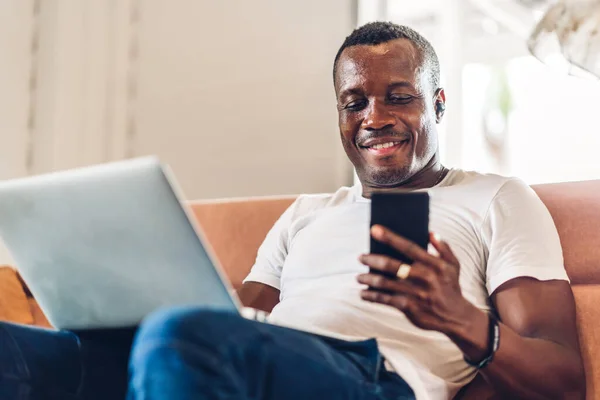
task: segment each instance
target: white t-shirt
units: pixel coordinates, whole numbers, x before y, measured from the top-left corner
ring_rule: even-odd
[[[256,262],[245,281],[260,282],[280,290],[280,301],[268,318],[271,323],[347,340],[377,339],[380,350],[391,366],[414,390],[418,399],[449,399],[475,376],[475,370],[464,362],[461,350],[443,333],[418,329],[398,309],[364,301],[359,297],[363,286],[356,281],[356,276],[369,270],[358,261],[358,256],[369,251],[370,201],[362,196],[362,187],[357,185],[351,188],[343,187],[333,194],[300,196],[276,222],[258,251]],[[441,183],[430,189],[430,230],[437,233],[448,243],[461,264],[460,283],[464,297],[482,310],[491,310],[489,295],[503,283],[517,277],[526,276],[544,280],[568,280],[564,267],[559,237],[549,212],[531,188],[518,179],[452,169]]]

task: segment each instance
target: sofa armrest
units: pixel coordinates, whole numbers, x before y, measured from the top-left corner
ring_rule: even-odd
[[[15,270],[6,266],[0,268],[0,320],[24,324],[33,324],[34,320],[28,299]]]

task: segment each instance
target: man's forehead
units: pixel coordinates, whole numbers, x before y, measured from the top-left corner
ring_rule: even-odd
[[[359,45],[346,48],[343,52],[338,61],[336,77],[336,87],[340,88],[349,84],[353,81],[368,77],[375,79],[381,79],[387,77],[391,80],[406,80],[418,85],[418,75],[421,70],[421,57],[419,52],[409,40],[403,39],[398,39],[376,45]]]

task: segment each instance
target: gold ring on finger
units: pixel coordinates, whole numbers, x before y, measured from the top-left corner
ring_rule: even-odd
[[[411,266],[411,265],[403,263],[404,264],[401,264],[396,274],[396,275],[398,278],[403,280],[408,278],[409,275],[412,267]]]

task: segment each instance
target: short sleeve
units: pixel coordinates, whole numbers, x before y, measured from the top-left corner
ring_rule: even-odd
[[[243,283],[250,282],[257,282],[262,283],[280,290],[280,280],[283,265],[287,256],[289,240],[289,228],[292,222],[294,213],[298,200],[296,200],[280,217],[268,233],[263,242],[259,248],[255,262],[248,276],[244,279]]]
[[[486,271],[486,285],[489,294],[493,293],[501,284],[518,277],[531,277],[542,281],[551,280],[568,280],[564,265],[561,245],[557,231],[550,213],[534,191],[522,181],[517,179],[509,179],[500,189],[492,201],[483,225],[482,234],[488,250],[488,259]]]

